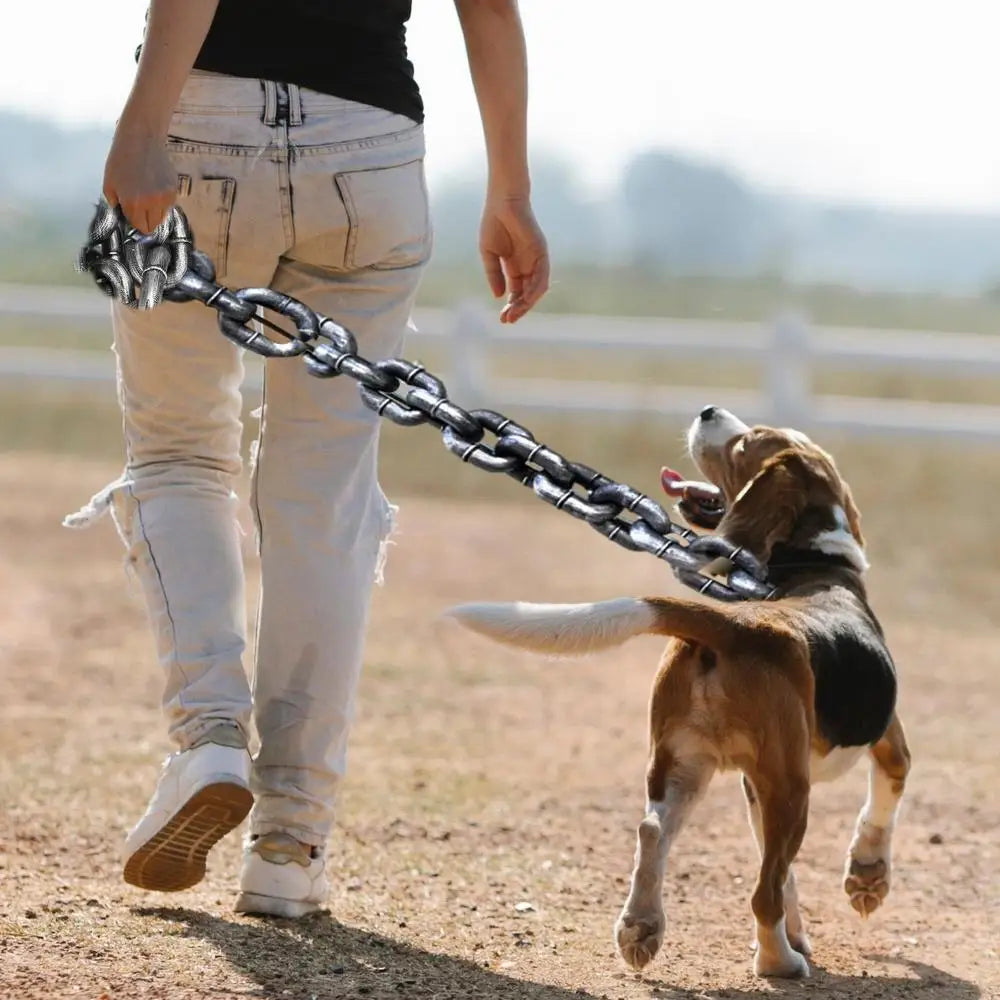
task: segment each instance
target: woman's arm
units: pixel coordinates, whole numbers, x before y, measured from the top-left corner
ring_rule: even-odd
[[[480,235],[480,249],[489,285],[497,297],[507,292],[508,300],[501,314],[502,321],[515,322],[541,298],[548,286],[549,264],[545,238],[536,222],[530,204],[530,180],[527,151],[527,65],[525,41],[516,0],[455,0],[483,125],[488,164],[487,194]]]
[[[162,220],[175,200],[177,178],[164,149],[169,124],[181,92],[214,18],[218,0],[151,0],[145,36],[134,81],[116,128],[104,173],[104,195],[111,204],[120,204],[128,219],[141,230],[148,233]]]
[[[527,61],[524,37],[516,0],[455,0],[464,36],[470,69],[482,119],[489,169],[489,188],[506,197],[527,197],[531,194],[527,157]]]

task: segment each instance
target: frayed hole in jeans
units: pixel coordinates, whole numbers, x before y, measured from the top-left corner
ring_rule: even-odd
[[[375,584],[381,587],[384,583],[384,572],[388,554],[388,547],[394,543],[393,537],[396,531],[397,523],[398,506],[391,504],[384,495],[380,493],[380,499],[382,506],[382,529],[374,575]]]
[[[105,516],[110,515],[120,538],[126,549],[125,570],[131,577],[135,572],[135,565],[138,559],[136,541],[133,530],[134,524],[135,502],[131,494],[133,481],[126,469],[118,479],[110,483],[98,492],[81,508],[63,519],[63,526],[79,530],[90,528]]]
[[[131,487],[131,482],[126,472],[121,477],[104,487],[92,496],[88,502],[74,513],[66,515],[62,522],[64,527],[79,530],[89,528],[112,510],[116,492]],[[114,519],[121,535],[122,526]]]

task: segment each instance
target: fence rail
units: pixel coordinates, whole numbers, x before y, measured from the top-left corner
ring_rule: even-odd
[[[449,392],[463,406],[494,405],[512,414],[533,413],[647,415],[685,419],[708,401],[728,406],[748,420],[772,422],[804,428],[833,429],[850,434],[915,435],[972,441],[1000,441],[1000,406],[838,396],[815,392],[812,375],[817,371],[920,373],[953,378],[1000,376],[1000,337],[836,327],[812,327],[790,316],[770,324],[696,320],[535,314],[502,331],[483,310],[466,304],[454,310],[418,309],[414,339],[435,338],[448,346]],[[549,352],[610,350],[709,362],[743,362],[755,366],[759,373],[758,390],[524,378],[500,378],[491,373],[490,357],[500,345],[506,353],[519,348],[542,348]],[[46,321],[83,327],[108,324],[108,302],[90,288],[0,285],[0,322]],[[50,348],[0,347],[0,379],[101,382],[113,379],[113,361],[108,353]],[[248,388],[260,388],[261,366],[248,366]]]

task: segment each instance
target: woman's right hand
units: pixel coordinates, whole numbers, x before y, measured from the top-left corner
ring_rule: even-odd
[[[147,235],[163,221],[176,199],[178,179],[177,172],[167,154],[163,138],[145,132],[133,130],[118,124],[106,162],[103,183],[104,196],[111,206],[120,205],[129,222]]]

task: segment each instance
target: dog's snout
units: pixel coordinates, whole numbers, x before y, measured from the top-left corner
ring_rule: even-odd
[[[747,432],[750,428],[726,409],[720,406],[710,405],[704,407],[691,423],[688,433],[688,448],[697,463],[705,448],[722,448],[730,439]]]

